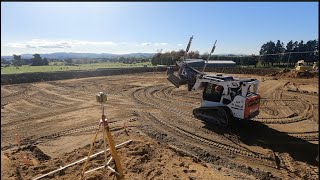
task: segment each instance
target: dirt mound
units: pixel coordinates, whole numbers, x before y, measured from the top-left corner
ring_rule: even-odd
[[[231,67],[209,67],[205,69],[207,70],[205,71],[210,72],[224,73],[229,74],[252,74],[264,76],[264,75],[268,75],[273,73],[277,73],[278,71],[278,70],[266,68],[249,68]]]
[[[318,72],[302,71],[297,71],[293,69],[292,70],[288,69],[284,69],[279,72],[271,74],[271,76],[285,77],[292,78],[313,78],[318,76]]]
[[[287,88],[287,91],[295,92],[299,92],[299,89],[296,84],[297,83],[289,82],[284,86]]]
[[[44,153],[36,146],[32,146],[30,149],[30,150],[35,157],[40,161],[50,160],[50,156],[49,156]]]
[[[300,72],[296,73],[296,77],[301,78],[312,78],[316,76],[318,74],[314,72],[304,71],[305,72]]]

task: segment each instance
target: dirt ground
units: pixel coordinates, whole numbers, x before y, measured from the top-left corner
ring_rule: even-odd
[[[1,179],[32,179],[78,160],[86,156],[88,152],[101,115],[100,105],[96,102],[95,95],[102,90],[108,93],[108,99],[106,106],[106,113],[113,137],[116,145],[132,139],[132,142],[117,148],[126,179],[318,179],[318,164],[315,159],[318,154],[318,102],[319,98],[318,83],[318,78],[299,79],[282,76],[260,76],[247,74],[243,75],[234,74],[233,77],[245,77],[256,78],[260,81],[259,90],[261,97],[261,107],[259,116],[249,121],[242,121],[236,120],[228,127],[220,127],[199,120],[193,117],[192,110],[200,105],[201,91],[188,92],[186,87],[176,88],[167,81],[165,72],[159,73],[146,73],[64,80],[1,86]],[[42,179],[78,179],[84,163],[80,163],[48,176]],[[85,175],[85,179],[112,179],[112,172],[107,169],[101,169]],[[104,159],[103,154],[90,159],[87,170],[103,165]],[[103,149],[102,133],[100,133],[96,142],[93,154]],[[16,134],[20,137],[21,149],[17,149]]]

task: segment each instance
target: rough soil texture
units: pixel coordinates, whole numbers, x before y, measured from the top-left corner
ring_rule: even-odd
[[[107,76],[116,75],[137,73],[150,72],[162,72],[168,69],[165,67],[137,67],[133,68],[109,68],[105,69],[101,68],[94,71],[70,71],[48,72],[29,73],[13,74],[1,74],[1,85],[28,83],[38,82],[59,80],[81,78],[90,77]],[[224,67],[208,67],[207,70],[209,72],[227,73],[240,74],[253,74],[260,75],[275,74],[279,73],[278,71],[273,69],[259,68],[252,69],[252,68],[225,67]],[[177,70],[177,66],[175,66],[174,69]]]
[[[271,76],[276,76],[292,78],[315,78],[319,77],[319,72],[315,71],[297,71],[293,69],[285,69],[283,70],[282,70],[278,72],[271,74]]]
[[[186,87],[176,88],[167,81],[165,72],[161,72],[86,78],[1,86],[1,179],[31,179],[54,170],[85,157],[89,150],[94,133],[101,115],[100,105],[96,103],[95,96],[99,91],[105,91],[109,94],[106,106],[107,117],[116,145],[129,140],[134,142],[117,148],[126,179],[318,179],[318,164],[315,159],[318,154],[318,78],[301,79],[284,76],[263,76],[244,74],[232,75],[236,77],[251,77],[260,80],[259,92],[262,96],[260,114],[250,121],[244,121],[234,120],[230,126],[222,128],[199,120],[193,117],[192,110],[200,105],[201,91],[188,92]],[[80,163],[42,179],[78,179],[84,163]],[[104,179],[113,177],[111,171],[107,169],[101,169],[94,172],[86,174],[85,179]],[[104,159],[102,154],[89,161],[88,170],[103,165]],[[103,150],[102,132],[99,134],[93,153]],[[21,149],[17,149],[15,133],[19,135],[21,140]]]
[[[1,74],[1,85],[13,84],[28,83],[47,81],[59,80],[68,79],[81,78],[90,77],[107,76],[125,74],[139,73],[146,72],[162,71],[166,71],[166,67],[159,67],[155,68],[151,67],[137,67],[133,68],[109,68],[105,69],[103,68],[92,71],[69,71],[47,72],[28,73],[14,74]]]

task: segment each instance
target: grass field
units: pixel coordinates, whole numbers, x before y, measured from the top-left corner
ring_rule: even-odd
[[[145,63],[127,64],[116,62],[118,63],[103,63],[85,64],[81,64],[78,66],[65,66],[61,64],[55,65],[54,66],[51,62],[48,66],[31,66],[25,65],[18,67],[11,66],[7,67],[1,67],[1,74],[15,74],[37,72],[63,71],[82,70],[95,70],[99,68],[119,68],[138,67],[143,67],[144,65],[151,66],[151,63],[147,62]]]

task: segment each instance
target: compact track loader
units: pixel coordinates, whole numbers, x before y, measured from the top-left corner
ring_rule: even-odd
[[[221,74],[205,74],[204,71],[207,63],[205,63],[202,72],[192,67],[185,59],[193,38],[191,36],[186,50],[185,55],[181,60],[175,63],[180,67],[176,76],[171,66],[169,67],[167,73],[167,78],[172,84],[178,88],[182,85],[187,85],[189,91],[200,89],[202,88],[203,90],[200,107],[193,110],[193,115],[197,118],[227,127],[231,119],[249,119],[258,115],[260,106],[260,96],[257,92],[259,81],[256,79],[238,79],[231,76],[225,76]],[[216,41],[207,60],[208,61],[215,48]]]

